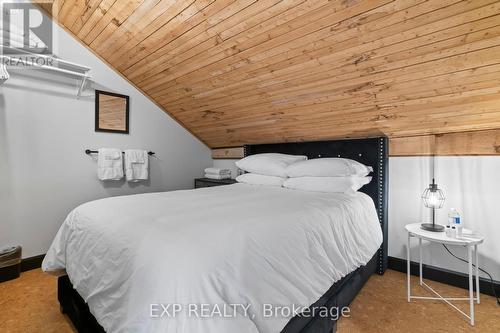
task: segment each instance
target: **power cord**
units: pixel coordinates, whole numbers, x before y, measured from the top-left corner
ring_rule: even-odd
[[[483,272],[484,274],[488,275],[489,278],[491,282],[491,286],[492,290],[497,302],[497,306],[498,304],[500,307],[500,300],[498,296],[497,295],[494,285],[494,281],[492,277],[488,272],[483,269],[479,267],[478,266],[479,271]],[[448,247],[444,244],[442,244],[448,253],[457,259],[468,264],[468,261],[457,256],[450,251]],[[476,265],[472,264],[473,267],[476,267]]]

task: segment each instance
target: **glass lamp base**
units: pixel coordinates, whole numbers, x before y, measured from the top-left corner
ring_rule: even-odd
[[[421,225],[421,229],[429,231],[437,232],[441,232],[444,231],[444,226],[442,225],[430,223],[422,223]]]

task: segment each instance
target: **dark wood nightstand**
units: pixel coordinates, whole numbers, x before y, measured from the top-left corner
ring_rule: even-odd
[[[195,188],[211,187],[216,186],[227,185],[236,183],[236,179],[221,179],[221,180],[205,178],[196,178],[194,181]]]

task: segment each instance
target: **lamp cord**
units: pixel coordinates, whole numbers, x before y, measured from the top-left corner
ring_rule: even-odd
[[[478,266],[478,270],[482,272],[487,275],[488,275],[489,279],[490,279],[491,285],[492,290],[497,302],[497,306],[498,304],[500,307],[500,300],[496,292],[495,287],[494,281],[490,273],[479,267]],[[468,260],[463,259],[459,257],[452,253],[448,247],[444,244],[442,244],[448,253],[457,259],[468,264],[469,263]],[[476,265],[472,264],[473,267],[476,267]]]

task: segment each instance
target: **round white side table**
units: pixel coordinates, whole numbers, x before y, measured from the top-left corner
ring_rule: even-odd
[[[474,301],[480,304],[479,287],[479,271],[477,247],[484,241],[484,237],[474,234],[469,229],[463,229],[463,236],[459,238],[453,238],[446,236],[445,232],[434,232],[421,229],[420,223],[406,225],[405,229],[408,233],[407,256],[407,289],[408,303],[411,299],[440,300],[445,302],[470,320],[470,324],[474,326]],[[441,244],[463,246],[467,248],[468,258],[469,297],[443,297],[427,284],[423,281],[422,266],[422,240]],[[411,257],[410,250],[411,237],[419,239],[419,284],[423,287],[428,288],[436,297],[417,296],[411,295],[410,274],[410,261]],[[470,307],[469,316],[449,301],[459,301],[464,300],[469,301]],[[473,273],[472,248],[474,248],[475,264],[475,273],[476,297],[474,297],[473,284]]]

